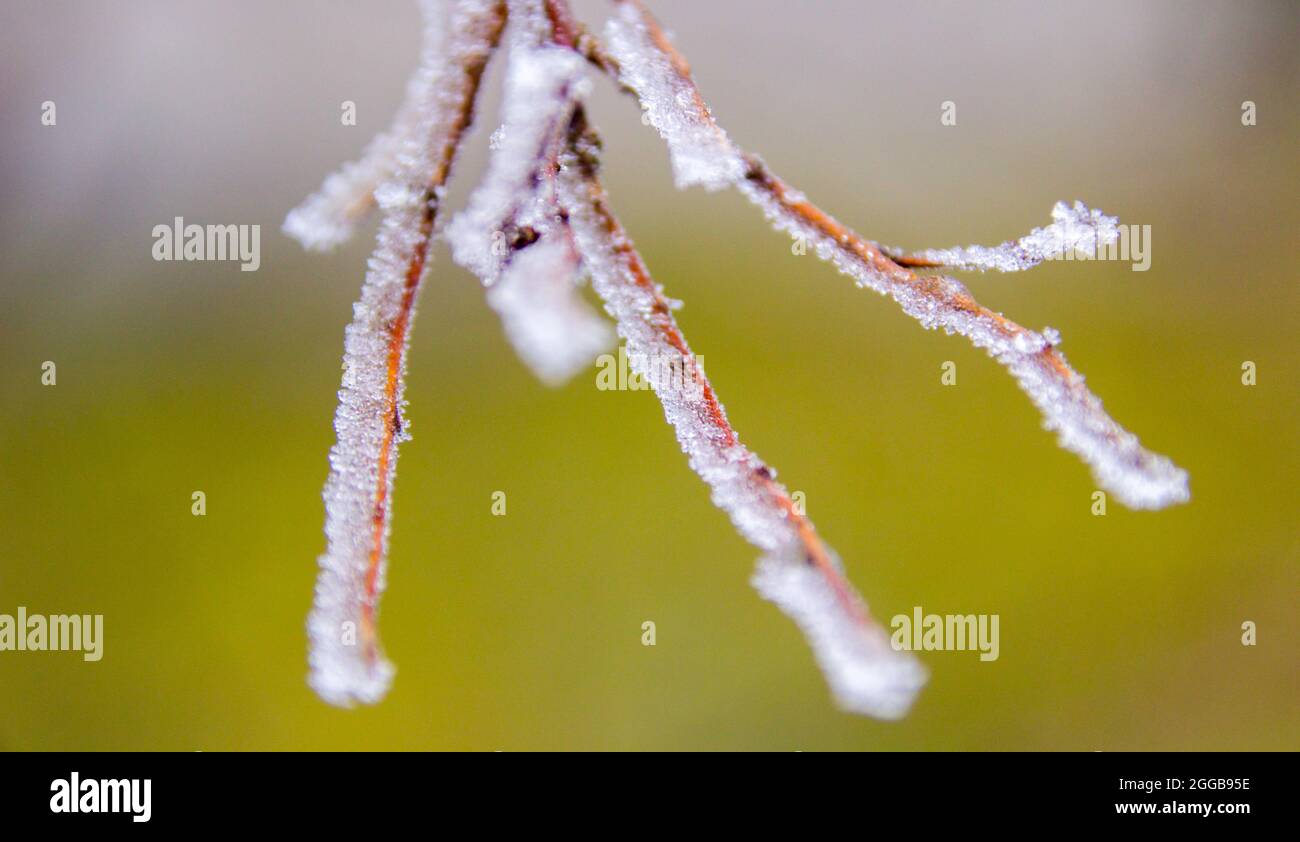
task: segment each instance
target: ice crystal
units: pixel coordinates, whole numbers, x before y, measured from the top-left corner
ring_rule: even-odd
[[[1036,229],[1024,237],[992,247],[978,245],[921,251],[912,256],[922,262],[956,269],[995,270],[1002,272],[1025,271],[1045,261],[1064,259],[1068,255],[1078,254],[1089,258],[1096,257],[1101,248],[1115,243],[1119,238],[1118,220],[1077,201],[1072,206],[1060,201],[1052,209],[1052,224]]]
[[[421,140],[416,133],[426,124],[421,119],[420,107],[428,100],[430,76],[435,70],[438,19],[442,12],[433,7],[433,0],[421,0],[425,24],[423,53],[419,70],[408,81],[405,97],[390,128],[373,138],[357,161],[350,162],[326,178],[319,190],[287,215],[282,229],[309,250],[329,250],[350,238],[358,221],[374,206],[375,189],[395,177],[399,155],[414,148]]]
[[[744,174],[744,163],[725,133],[713,120],[707,106],[700,99],[690,79],[678,72],[672,57],[656,46],[654,36],[638,8],[630,3],[620,4],[606,26],[606,39],[609,51],[620,68],[619,81],[638,92],[645,117],[667,142],[676,185],[681,188],[698,185],[714,191],[728,187]]]
[[[553,385],[562,383],[592,364],[594,358],[612,344],[612,332],[607,324],[577,293],[574,282],[577,265],[576,257],[567,243],[550,238],[542,240],[515,256],[496,283],[487,290],[487,302],[500,316],[507,336],[521,358],[543,382]]]
[[[845,608],[839,596],[820,572],[796,557],[766,556],[759,561],[751,582],[761,596],[777,605],[804,633],[837,703],[844,709],[885,719],[896,719],[906,714],[927,677],[924,669],[916,659],[894,650],[886,630],[876,625],[863,622]]]
[[[596,156],[595,148],[566,152],[559,179],[560,193],[579,253],[628,350],[635,371],[648,378],[691,466],[711,488],[712,502],[728,514],[740,534],[764,553],[753,581],[760,593],[783,609],[805,632],[838,702],[845,709],[890,719],[903,715],[925,680],[925,671],[915,659],[892,648],[884,631],[868,618],[865,603],[842,576],[838,559],[811,534],[811,524],[781,505],[789,496],[766,465],[739,441],[713,391],[677,327],[659,287],[652,282],[640,258],[604,206],[605,199],[598,185],[584,173]],[[683,371],[701,388],[685,389],[683,380],[664,376],[664,371]],[[825,552],[824,566],[818,567],[809,556],[810,550]],[[672,359],[677,365],[647,367],[644,361]]]

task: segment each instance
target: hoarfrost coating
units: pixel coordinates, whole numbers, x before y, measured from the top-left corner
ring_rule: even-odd
[[[580,263],[555,219],[554,175],[555,157],[576,96],[589,84],[582,76],[583,61],[570,51],[536,44],[533,32],[516,18],[512,34],[502,116],[486,174],[465,207],[446,228],[455,261],[472,272],[488,287],[487,302],[501,316],[506,335],[522,359],[544,383],[558,385],[578,373],[613,342],[609,325],[580,297]],[[527,248],[515,248],[515,241],[521,241]]]
[[[379,700],[394,674],[379,645],[376,619],[385,577],[397,446],[409,436],[402,412],[407,342],[447,177],[473,112],[482,72],[508,16],[511,30],[501,125],[492,135],[485,179],[446,231],[455,260],[478,275],[519,356],[546,382],[562,382],[610,343],[610,327],[578,294],[584,271],[625,341],[633,368],[654,390],[689,462],[743,537],[763,552],[751,583],[802,629],[839,705],[884,719],[903,716],[925,680],[925,670],[911,656],[896,650],[845,576],[840,562],[768,467],[741,442],[672,314],[676,303],[666,298],[612,212],[598,178],[599,138],[585,120],[583,58],[638,95],[648,121],[666,140],[677,186],[734,187],[762,210],[776,228],[803,242],[858,285],[891,297],[924,327],[962,335],[1005,365],[1065,447],[1090,465],[1099,484],[1132,508],[1159,508],[1188,499],[1187,474],[1115,423],[1059,351],[1056,330],[1031,331],[977,303],[962,284],[943,275],[915,273],[906,266],[1019,271],[1073,251],[1092,252],[1117,240],[1117,221],[1080,203],[1055,205],[1051,224],[1004,244],[893,254],[840,224],[734,144],[714,120],[679,53],[638,1],[620,0],[605,30],[609,53],[573,20],[564,0],[458,0],[449,14],[444,3],[424,0],[425,28],[421,60],[393,126],[288,217],[284,229],[309,248],[327,248],[348,237],[364,210],[377,206],[383,216],[359,301],[345,335],[344,372],[325,492],[327,542],[309,621],[311,684],[324,700],[341,705]],[[435,24],[450,16],[449,37]]]
[[[1034,333],[977,304],[964,286],[951,278],[918,276],[892,262],[877,245],[863,239],[810,204],[806,197],[771,174],[759,159],[735,149],[715,121],[683,63],[637,2],[620,2],[618,15],[609,25],[611,51],[620,65],[620,80],[637,94],[644,108],[668,127],[661,130],[676,161],[674,146],[698,146],[691,138],[710,136],[719,145],[720,160],[742,159],[746,164],[740,176],[729,163],[714,171],[713,185],[725,179],[763,211],[774,227],[811,246],[817,255],[861,286],[889,296],[925,327],[963,336],[1004,364],[1043,415],[1045,428],[1056,432],[1058,443],[1088,463],[1098,484],[1124,504],[1134,509],[1158,509],[1190,499],[1187,474],[1165,457],[1144,450],[1137,438],[1112,420],[1055,347],[1061,339],[1054,329]],[[927,252],[938,263],[1013,271],[1024,270],[1066,250],[1091,249],[1116,241],[1117,220],[1076,202],[1073,207],[1058,202],[1052,212],[1053,224],[996,248],[975,247]]]
[[[674,59],[656,46],[653,33],[647,27],[638,8],[631,4],[620,4],[606,26],[606,39],[610,53],[618,63],[620,81],[638,93],[647,119],[667,142],[676,185],[681,188],[699,185],[711,190],[724,189],[744,176],[745,163],[722,129],[713,120],[707,106],[699,98],[693,84],[674,65]]]
[[[1076,201],[1073,206],[1058,201],[1051,211],[1052,223],[1017,240],[990,247],[977,245],[921,251],[909,257],[928,264],[956,269],[992,270],[1011,272],[1028,270],[1047,260],[1063,259],[1067,254],[1078,253],[1091,257],[1096,256],[1100,248],[1115,243],[1119,236],[1118,219]]]
[[[308,619],[310,684],[323,699],[337,705],[376,702],[385,695],[394,671],[382,652],[375,623],[386,572],[392,489],[398,443],[408,438],[408,425],[402,418],[406,345],[415,297],[423,273],[438,194],[465,125],[462,117],[477,88],[478,75],[494,41],[496,4],[489,2],[459,2],[450,24],[451,38],[443,36],[444,4],[429,0],[422,4],[425,17],[424,45],[420,65],[410,86],[419,117],[395,154],[396,168],[374,192],[383,217],[353,319],[345,332],[344,373],[334,425],[338,439],[330,454],[330,473],[324,490],[327,548],[320,558],[314,605]]]
[[[642,366],[637,373],[649,379],[690,465],[710,487],[712,502],[728,514],[741,535],[765,553],[752,582],[762,595],[780,607],[804,631],[837,702],[845,709],[884,718],[902,717],[927,677],[918,661],[893,649],[885,632],[868,616],[866,604],[843,576],[839,561],[811,533],[811,524],[779,503],[790,498],[771,470],[736,438],[712,389],[676,325],[660,289],[652,283],[632,245],[604,209],[604,193],[594,179],[584,176],[580,155],[594,161],[596,149],[570,150],[563,157],[559,178],[560,194],[582,259],[633,360],[680,358],[681,368],[700,380],[701,390],[684,391],[656,376],[655,369]],[[820,567],[810,557],[809,546],[827,556]]]
[[[420,120],[420,108],[429,98],[427,73],[437,58],[431,47],[437,35],[431,28],[437,26],[437,17],[446,13],[435,7],[435,0],[421,0],[421,9],[425,24],[423,55],[420,69],[409,79],[403,102],[389,129],[373,138],[357,161],[347,163],[338,171],[328,176],[318,191],[289,213],[282,229],[308,249],[324,251],[337,246],[351,237],[360,218],[374,206],[374,192],[379,185],[392,179],[399,165],[398,156],[422,141],[417,131],[428,126]]]

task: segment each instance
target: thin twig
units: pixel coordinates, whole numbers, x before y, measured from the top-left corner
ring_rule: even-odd
[[[742,445],[712,387],[675,320],[671,305],[613,213],[598,179],[599,139],[579,107],[572,118],[568,152],[563,156],[560,178],[562,201],[592,283],[628,344],[631,359],[675,357],[668,370],[684,372],[690,382],[651,376],[651,383],[693,466],[712,487],[714,502],[728,512],[744,537],[766,553],[754,578],[759,591],[782,607],[803,627],[842,707],[887,718],[903,715],[925,679],[925,672],[911,656],[894,650],[883,630],[870,618],[865,603],[844,577],[839,563],[767,465]]]
[[[982,306],[953,278],[911,270],[949,268],[1021,271],[1052,257],[1055,249],[1096,247],[1116,237],[1115,220],[1081,205],[1056,205],[1052,224],[1004,245],[896,254],[850,230],[772,173],[759,158],[736,147],[712,117],[683,57],[638,0],[617,0],[604,45],[585,30],[563,0],[456,0],[448,48],[439,54],[432,30],[426,31],[425,53],[393,129],[291,216],[285,227],[310,247],[333,244],[350,233],[355,215],[371,201],[384,211],[376,246],[345,342],[345,370],[335,425],[338,434],[325,491],[327,544],[310,622],[312,687],[335,705],[378,701],[393,674],[380,649],[374,621],[385,575],[396,448],[408,435],[402,416],[407,340],[446,181],[472,115],[486,61],[497,48],[508,15],[515,30],[506,85],[504,134],[483,183],[447,231],[456,259],[480,276],[520,355],[546,380],[558,381],[584,363],[600,339],[573,286],[576,267],[584,268],[626,342],[634,370],[653,387],[688,459],[743,537],[764,551],[752,583],[803,628],[841,706],[889,719],[905,713],[926,675],[914,658],[895,649],[844,575],[840,564],[768,466],[743,445],[673,316],[673,309],[613,213],[599,178],[599,138],[586,119],[578,54],[636,98],[667,142],[678,186],[734,187],[762,209],[776,227],[805,242],[861,286],[889,295],[924,326],[964,335],[1006,366],[1068,448],[1090,463],[1100,484],[1133,508],[1157,508],[1187,499],[1186,474],[1114,423],[1059,352],[1056,331],[1036,333]]]
[[[581,272],[577,257],[551,220],[555,215],[554,174],[563,136],[579,88],[589,87],[582,59],[566,49],[542,45],[545,35],[519,23],[525,12],[535,6],[533,18],[545,23],[538,0],[517,1],[511,5],[512,32],[509,41],[500,126],[485,175],[465,206],[444,230],[455,261],[481,278],[489,304],[501,317],[506,334],[522,360],[545,383],[557,386],[591,365],[591,361],[613,342],[607,322],[580,295]]]
[[[423,106],[433,117],[427,137],[413,137],[392,180],[378,189],[379,204],[385,213],[360,299],[346,335],[345,370],[335,426],[339,440],[331,452],[331,473],[325,488],[327,549],[321,559],[315,606],[310,618],[312,685],[325,700],[342,705],[379,700],[391,680],[392,668],[383,657],[375,624],[387,557],[391,493],[398,443],[406,437],[401,411],[408,335],[444,188],[464,132],[469,128],[484,67],[499,39],[505,20],[505,2],[478,2],[457,6],[447,55],[439,56],[437,43],[427,43],[421,75]],[[437,16],[427,9],[431,27]]]
[[[816,251],[859,284],[891,296],[924,325],[962,334],[1006,365],[1043,414],[1046,426],[1057,431],[1060,443],[1090,464],[1099,483],[1131,508],[1160,508],[1189,499],[1186,474],[1166,458],[1143,449],[1135,437],[1112,420],[1056,347],[1060,337],[1053,331],[1035,332],[978,303],[963,285],[950,277],[915,273],[885,252],[878,244],[852,231],[774,174],[757,156],[736,148],[718,125],[690,75],[688,63],[639,0],[614,0],[619,11],[609,25],[611,34],[633,41],[642,30],[675,77],[667,81],[677,93],[665,102],[648,102],[645,91],[636,91],[625,63],[579,30],[570,40],[583,45],[583,53],[592,65],[615,76],[621,87],[634,92],[652,113],[659,107],[682,109],[674,117],[695,127],[696,135],[686,132],[682,146],[698,146],[700,132],[743,161],[743,175],[732,184],[763,210],[776,227],[811,243]],[[702,175],[686,173],[693,183],[709,184],[719,173],[707,172]],[[687,158],[698,149],[673,149],[676,157]],[[638,68],[641,76],[658,72],[659,67]],[[679,138],[661,128],[672,148]],[[551,0],[554,6],[565,7],[567,0]],[[903,261],[917,266],[924,256]],[[632,48],[631,57],[642,57]]]

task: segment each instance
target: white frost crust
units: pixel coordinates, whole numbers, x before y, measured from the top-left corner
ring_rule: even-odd
[[[719,190],[730,186],[743,176],[745,167],[743,159],[726,134],[711,117],[707,105],[697,99],[695,84],[677,72],[668,56],[655,45],[639,9],[629,3],[620,3],[605,28],[606,42],[610,53],[619,64],[620,81],[638,93],[645,117],[667,142],[676,186],[682,188],[699,185],[709,190]]]
[[[753,581],[760,593],[787,613],[806,634],[838,704],[849,710],[891,719],[903,715],[925,680],[925,670],[911,655],[893,650],[883,630],[866,619],[866,605],[844,580],[850,601],[861,609],[857,616],[837,595],[830,581],[808,561],[798,531],[759,477],[775,473],[743,445],[725,440],[724,430],[711,420],[711,409],[701,389],[686,389],[681,379],[665,375],[669,366],[645,364],[647,360],[678,359],[678,370],[694,370],[694,355],[677,350],[656,326],[665,315],[656,311],[656,291],[638,285],[627,261],[632,260],[606,232],[573,156],[566,154],[558,181],[561,201],[568,211],[576,245],[595,288],[625,341],[633,370],[650,381],[692,469],[710,486],[712,502],[727,513],[741,535],[764,552]]]
[[[759,561],[751,583],[761,595],[778,606],[804,633],[839,705],[846,710],[885,719],[898,719],[905,715],[927,679],[927,672],[917,659],[894,649],[885,630],[874,624],[862,624],[844,609],[836,593],[819,571],[798,559],[766,556]]]
[[[1051,211],[1052,221],[1050,225],[1035,229],[1022,238],[992,247],[978,245],[921,251],[912,256],[943,266],[958,269],[1014,272],[1027,270],[1045,261],[1065,259],[1067,255],[1077,254],[1091,258],[1096,257],[1100,249],[1117,242],[1119,236],[1118,219],[1076,201],[1072,206],[1058,201]]]
[[[525,364],[547,385],[560,385],[582,370],[613,341],[608,323],[580,296],[581,268],[556,217],[552,163],[577,98],[587,86],[581,58],[566,49],[538,45],[528,14],[538,4],[525,2],[511,5],[521,13],[514,21],[502,110],[503,123],[495,134],[487,172],[463,209],[445,229],[455,261],[479,277],[488,289],[487,302],[501,316],[506,335]],[[523,230],[532,231],[537,240],[516,250],[509,242]]]
[[[346,164],[338,171],[328,176],[319,189],[286,216],[282,230],[309,250],[327,251],[351,238],[358,222],[374,204],[373,195],[377,185],[391,176],[395,163],[395,157],[410,129],[414,117],[404,105],[390,130],[376,136],[367,146],[360,159]]]
[[[688,182],[735,187],[762,210],[775,227],[814,247],[817,254],[860,285],[891,297],[924,326],[962,335],[1005,365],[1042,414],[1045,428],[1056,432],[1059,444],[1088,463],[1098,484],[1132,509],[1158,509],[1190,499],[1187,474],[1165,457],[1144,450],[1136,437],[1111,419],[1077,373],[1065,378],[1044,361],[1043,348],[1060,343],[1059,333],[1047,327],[1042,333],[1027,330],[1010,338],[987,318],[972,315],[883,274],[813,228],[776,201],[769,192],[745,177],[744,157],[715,122],[692,81],[675,71],[669,58],[653,41],[637,5],[624,2],[606,28],[611,48],[622,69],[621,81],[636,92],[651,119],[667,141],[676,169],[680,155]],[[1052,211],[1053,223],[1004,246],[940,250],[920,254],[947,265],[1017,271],[1069,250],[1094,251],[1118,238],[1117,220],[1076,202],[1073,207],[1059,202]],[[951,279],[939,279],[952,292],[966,292],[963,286]],[[792,191],[791,199],[803,199]]]
[[[421,227],[431,176],[437,169],[454,127],[472,82],[462,68],[489,48],[480,34],[494,7],[488,0],[459,1],[449,27],[453,37],[443,35],[444,4],[428,0],[424,5],[426,27],[421,62],[411,85],[418,118],[395,152],[396,169],[374,192],[383,217],[352,322],[345,331],[344,370],[334,425],[338,439],[330,453],[330,473],[324,489],[327,547],[320,559],[314,606],[308,618],[310,685],[325,701],[341,706],[380,701],[389,687],[394,671],[377,644],[364,639],[367,573],[371,551],[380,454],[389,420],[386,395],[391,324],[402,313],[407,269],[416,250],[427,246]],[[407,438],[405,425],[394,441],[383,480],[390,516],[397,443]],[[389,518],[384,521],[376,597],[382,593],[387,566]],[[397,407],[403,406],[405,351],[402,347],[396,396]]]
[[[438,58],[434,51],[440,37],[436,31],[440,12],[436,7],[442,0],[421,0],[424,25],[422,53],[419,68],[407,83],[404,99],[390,127],[372,139],[358,160],[347,163],[326,178],[321,187],[287,215],[281,229],[308,250],[327,251],[351,238],[357,224],[375,204],[374,193],[379,185],[392,179],[399,164],[399,156],[421,137],[417,134],[426,124],[420,118],[420,107],[427,99],[428,74],[434,71]]]
[[[447,225],[445,234],[456,262],[473,272],[489,285],[496,281],[511,251],[504,244],[509,228],[551,226],[553,197],[548,174],[541,172],[570,116],[576,90],[582,83],[582,60],[574,53],[559,48],[525,45],[516,40],[511,46],[502,109],[503,123],[494,135],[496,140],[486,173],[465,207]]]
[[[613,334],[609,325],[578,293],[573,280],[579,267],[570,246],[558,238],[545,238],[518,253],[487,292],[488,303],[501,319],[507,336],[521,358],[544,383],[554,386],[562,384],[590,365],[595,357],[612,345]]]
[[[1158,509],[1190,499],[1187,473],[1166,458],[1143,449],[1138,440],[1106,414],[1100,400],[1087,389],[1083,377],[1073,372],[1065,378],[1050,365],[1043,351],[1060,343],[1059,333],[1048,327],[1042,333],[1026,330],[1009,338],[990,317],[975,315],[944,303],[956,295],[967,294],[964,286],[952,278],[934,279],[945,287],[942,299],[886,276],[789,212],[764,189],[743,181],[738,188],[764,212],[775,228],[811,245],[818,256],[855,281],[857,285],[891,297],[924,327],[961,335],[1005,366],[1044,417],[1044,427],[1057,433],[1058,443],[1089,465],[1098,484],[1126,506],[1136,509]]]

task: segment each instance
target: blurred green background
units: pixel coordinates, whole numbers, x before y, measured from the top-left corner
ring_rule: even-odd
[[[932,680],[905,721],[882,723],[837,712],[799,631],[746,584],[755,558],[687,466],[652,394],[597,391],[594,369],[558,391],[539,386],[513,356],[475,281],[438,250],[412,339],[408,393],[414,440],[401,449],[383,637],[399,672],[390,697],[373,709],[335,711],[306,688],[304,623],[323,539],[321,498],[344,328],[372,240],[369,229],[333,256],[307,255],[278,232],[282,215],[388,122],[419,47],[414,3],[23,2],[0,10],[0,361],[0,611],[105,614],[105,658],[91,665],[71,653],[0,653],[0,749],[1298,749],[1297,576],[1297,175],[1300,10],[1292,3],[905,3],[651,2],[676,35],[720,121],[779,173],[868,237],[909,248],[998,242],[1045,223],[1054,200],[1077,198],[1154,231],[1150,272],[1119,263],[1051,264],[1024,275],[963,277],[980,300],[1029,326],[1060,328],[1066,353],[1120,422],[1191,472],[1192,503],[1166,512],[1092,514],[1089,470],[1040,429],[1038,415],[1002,369],[962,340],[923,331],[890,302],[860,290],[813,257],[798,257],[738,195],[673,191],[663,148],[632,105],[598,82],[592,112],[607,138],[607,183],[619,213],[668,293],[687,302],[679,318],[743,438],[795,490],[879,617],[912,611],[1000,614],[1001,659],[982,664],[972,652],[925,653]],[[261,224],[261,270],[243,274],[234,263],[154,263],[151,228],[180,215],[188,222]],[[462,198],[480,170],[498,99],[493,82],[453,190]],[[339,125],[341,101],[357,102],[358,126]],[[40,126],[42,101],[57,103],[57,127]],[[490,515],[494,490],[508,493],[508,516]],[[940,365],[957,363],[958,386],[940,386]],[[44,360],[57,362],[58,386],[40,385]],[[207,516],[190,515],[192,491],[207,493]],[[940,126],[941,102],[956,103],[957,126]],[[1256,102],[1258,125],[1241,125],[1242,101]],[[1244,360],[1258,365],[1258,386],[1241,385]],[[1258,646],[1240,644],[1244,621],[1257,623]],[[645,620],[657,623],[657,646],[640,645]],[[578,9],[597,24],[606,7],[590,1]]]

